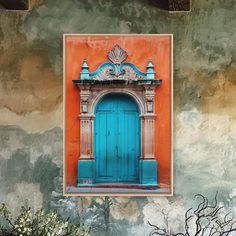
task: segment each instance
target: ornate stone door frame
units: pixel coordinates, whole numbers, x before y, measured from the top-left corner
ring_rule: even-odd
[[[127,62],[123,62],[128,56],[126,52],[117,45],[115,45],[113,49],[108,53],[108,57],[112,62],[106,62],[99,66],[97,70],[93,72],[89,72],[89,67],[85,59],[82,66],[82,70],[80,76],[80,80],[73,80],[73,83],[78,86],[80,93],[80,107],[81,111],[79,115],[80,123],[80,155],[78,163],[78,186],[90,186],[96,184],[94,181],[95,171],[93,148],[93,134],[95,114],[94,112],[97,104],[102,98],[104,96],[110,93],[123,93],[132,97],[137,103],[140,109],[141,129],[141,152],[139,170],[139,185],[157,186],[157,163],[154,152],[155,148],[154,146],[155,120],[156,114],[154,110],[155,104],[154,105],[155,90],[157,86],[161,84],[161,80],[155,79],[154,67],[150,58],[147,67],[147,71],[145,72],[140,71],[134,64]]]

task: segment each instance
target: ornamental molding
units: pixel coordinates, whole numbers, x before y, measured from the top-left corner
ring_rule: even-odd
[[[154,114],[155,91],[156,87],[161,84],[161,80],[155,78],[154,66],[150,59],[147,65],[147,71],[145,72],[140,71],[133,63],[125,61],[128,57],[128,53],[117,44],[108,52],[107,57],[111,60],[101,64],[95,71],[89,73],[89,67],[85,58],[82,65],[82,69],[80,75],[80,79],[72,81],[79,88],[80,92],[80,101],[81,115],[89,115],[93,116],[95,107],[94,108],[95,101],[98,101],[104,94],[113,93],[126,93],[132,96],[138,102],[142,115],[149,114],[147,115]]]
[[[122,63],[128,56],[127,52],[122,49],[117,43],[108,54],[109,55],[107,55],[110,60],[116,65],[118,65]]]
[[[154,80],[155,78],[156,73],[154,71],[154,66],[152,62],[151,58],[150,58],[146,67],[146,72],[144,72],[138,69],[133,63],[129,62],[125,62],[128,57],[128,53],[117,44],[108,52],[107,56],[110,61],[105,62],[98,67],[95,71],[90,72],[89,70],[89,66],[87,61],[86,58],[84,59],[81,72],[80,75],[80,80],[95,80],[99,81],[106,80]]]

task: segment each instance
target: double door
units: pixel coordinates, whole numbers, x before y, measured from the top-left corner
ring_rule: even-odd
[[[96,168],[96,182],[138,182],[138,167],[140,155],[140,124],[139,111],[136,102],[130,96],[119,94],[111,94],[104,97],[97,106],[95,115],[94,140],[94,149]]]

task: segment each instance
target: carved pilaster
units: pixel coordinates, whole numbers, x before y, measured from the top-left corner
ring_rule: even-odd
[[[154,141],[155,123],[155,114],[147,114],[149,115],[145,115],[141,116],[142,124],[142,148],[143,146],[142,154],[144,159],[153,159],[155,158],[154,151]]]
[[[91,93],[91,91],[89,87],[87,87],[85,88],[80,90],[81,107],[81,113],[87,113],[88,111],[88,106],[89,100]]]
[[[154,104],[155,90],[151,88],[147,87],[145,87],[144,97],[145,103],[145,109],[147,113],[153,113],[154,111]]]
[[[94,116],[81,114],[79,117],[80,119],[80,158],[83,159],[92,159],[93,157],[93,130]]]

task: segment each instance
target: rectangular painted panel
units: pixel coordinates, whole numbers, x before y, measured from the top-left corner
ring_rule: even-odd
[[[127,182],[134,182],[138,181],[138,171],[139,149],[139,131],[138,133],[139,125],[139,119],[138,114],[139,113],[135,112],[123,111],[125,112],[120,113],[120,125],[119,129],[124,131],[119,133],[120,149],[120,177],[119,175],[120,181]]]
[[[106,124],[107,114],[101,112],[97,118],[97,128],[95,132],[96,137],[96,142],[95,146],[96,150],[96,154],[95,159],[98,155],[99,157],[99,162],[95,162],[98,166],[97,171],[98,169],[98,171],[97,175],[100,176],[105,175],[103,166],[104,166],[106,162],[105,157],[104,150],[106,150],[106,126],[103,124]]]
[[[95,154],[98,156],[95,156],[95,160],[98,159],[100,160],[96,162],[97,168],[97,181],[112,181],[116,182],[117,180],[117,173],[116,166],[117,168],[116,159],[116,154],[117,156],[116,147],[116,127],[114,124],[114,116],[112,111],[105,111],[103,112],[99,112],[97,115],[97,126],[95,132],[96,137],[95,135],[96,140],[95,149],[96,149]]]
[[[116,118],[117,118],[114,113],[115,112],[109,112],[111,113],[107,113],[107,122],[106,126],[107,130],[107,135],[106,137],[107,141],[106,164],[106,175],[108,176],[112,176],[115,182],[116,181],[117,181],[117,154],[118,149],[117,144],[117,135]]]

